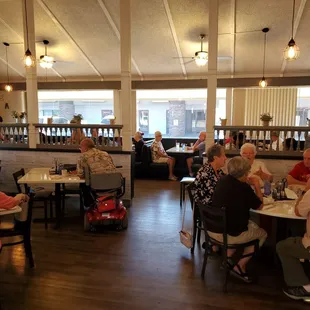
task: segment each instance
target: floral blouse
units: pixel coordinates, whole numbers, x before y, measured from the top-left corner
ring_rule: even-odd
[[[195,179],[194,184],[193,194],[195,202],[201,202],[201,203],[210,205],[212,202],[212,196],[213,194],[218,181],[221,176],[225,175],[221,168],[218,172],[218,177],[216,174],[213,168],[210,164],[211,163],[205,163],[199,170]]]

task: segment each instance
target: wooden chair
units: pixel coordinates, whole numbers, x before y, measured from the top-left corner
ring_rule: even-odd
[[[223,291],[227,293],[227,282],[229,271],[233,269],[237,264],[240,259],[245,257],[254,256],[258,252],[259,246],[259,240],[257,239],[246,243],[238,244],[228,244],[227,226],[227,222],[226,207],[218,208],[198,203],[200,213],[204,228],[206,244],[216,245],[222,249],[222,255],[224,271],[224,278]],[[227,252],[228,249],[235,249],[237,253],[242,253],[245,248],[250,246],[254,246],[254,252],[246,255],[239,254],[238,259],[233,259],[237,262],[233,262],[228,265]],[[208,227],[217,231],[223,231],[223,243],[211,238],[208,234]],[[203,264],[201,274],[201,278],[204,279],[205,273],[208,257],[208,252],[207,247],[205,250]]]
[[[188,184],[186,188],[186,190],[187,190],[193,213],[193,240],[192,244],[191,253],[194,253],[195,247],[196,237],[197,235],[197,243],[200,244],[201,234],[201,230],[204,230],[202,226],[201,221],[199,209],[196,203],[195,202],[193,195],[194,183],[192,182],[193,183]]]
[[[33,199],[34,202],[43,202],[44,206],[43,205],[44,211],[44,217],[45,229],[47,229],[48,225],[48,202],[50,202],[50,216],[52,219],[53,215],[53,204],[54,198],[53,193],[54,192],[45,190],[42,186],[38,188],[34,188],[33,190],[35,194],[34,198]],[[18,191],[18,193],[23,193],[21,192],[27,193],[30,191],[30,187],[26,184],[24,184],[24,191],[22,191],[22,187],[21,186],[18,182],[19,179],[25,175],[25,173],[24,169],[20,169],[20,170],[12,174]],[[35,208],[42,208],[42,206],[39,206]]]
[[[185,200],[185,190],[186,186],[194,182],[195,178],[193,177],[183,177],[180,182],[180,207],[182,207],[182,205]]]
[[[34,266],[34,261],[32,252],[31,239],[31,231],[32,213],[34,197],[34,194],[30,194],[30,198],[28,204],[27,218],[26,221],[15,221],[14,227],[10,229],[0,229],[0,238],[3,242],[2,247],[18,245],[19,244],[23,244],[24,246],[26,256],[28,259],[30,267],[33,268]],[[12,237],[17,237],[23,237],[17,241],[5,243],[5,238]]]

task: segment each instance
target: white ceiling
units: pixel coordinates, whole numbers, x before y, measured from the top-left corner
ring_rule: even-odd
[[[114,80],[120,77],[120,50],[119,31],[120,27],[119,8],[120,0],[34,0],[35,10],[36,46],[37,58],[44,53],[43,39],[50,40],[48,54],[55,57],[56,63],[53,70],[44,70],[38,66],[39,80],[46,80],[50,81],[73,80]],[[219,25],[218,52],[219,56],[231,56],[232,60],[222,60],[218,62],[219,75],[225,77],[229,76],[260,77],[262,73],[263,34],[260,30],[265,27],[271,28],[267,38],[266,67],[266,76],[295,76],[310,75],[310,45],[308,28],[310,24],[310,0],[296,0],[296,41],[301,51],[300,57],[297,61],[286,64],[283,60],[283,50],[290,38],[290,33],[292,10],[292,0],[219,0]],[[132,70],[133,79],[153,79],[206,78],[208,73],[208,67],[197,67],[194,63],[186,64],[184,73],[179,60],[172,57],[179,57],[177,45],[179,45],[182,56],[191,56],[200,49],[199,34],[204,33],[208,35],[208,0],[132,0],[132,55],[133,59]],[[9,46],[10,77],[14,81],[21,81],[25,79],[25,70],[22,63],[24,51],[23,43],[22,4],[21,0],[0,0],[0,42],[19,43]],[[5,47],[0,45],[0,81],[6,81]],[[208,51],[207,36],[203,48]],[[175,31],[177,43],[174,38],[173,31]]]

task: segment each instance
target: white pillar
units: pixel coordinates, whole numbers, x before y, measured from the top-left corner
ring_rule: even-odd
[[[27,115],[28,122],[30,123],[29,127],[28,138],[30,148],[36,148],[38,136],[36,132],[35,127],[31,124],[38,123],[38,105],[37,70],[36,65],[30,68],[26,68],[26,89]],[[32,54],[32,55],[36,56],[35,37],[34,9],[34,5],[33,0],[22,0],[23,14],[24,44],[24,48],[25,52],[28,47]],[[27,29],[28,27],[28,32],[29,46],[27,46]],[[27,9],[27,27],[26,26],[26,13],[25,9]]]
[[[133,136],[137,130],[137,111],[136,94],[136,90],[133,90],[131,93],[131,127],[131,132]]]
[[[113,105],[114,111],[113,113],[116,118],[116,124],[121,125],[122,123],[122,111],[120,101],[120,90],[113,90]]]
[[[217,79],[217,65],[218,43],[218,0],[209,0],[209,30],[208,61],[208,83],[207,104],[206,127],[206,133],[207,131],[206,140],[206,150],[210,145],[214,143],[214,129],[215,121],[216,101]]]
[[[246,89],[234,89],[233,94],[233,102],[232,121],[232,125],[235,126],[244,126],[245,114],[245,109],[246,93]]]
[[[126,151],[132,151],[131,132],[132,114],[131,87],[131,0],[121,0],[120,3],[120,39],[121,61],[121,86],[120,99],[122,119],[123,128],[122,132],[123,150]]]
[[[227,88],[226,91],[226,113],[227,125],[231,125],[232,108],[232,97],[233,99],[232,92],[232,88]]]

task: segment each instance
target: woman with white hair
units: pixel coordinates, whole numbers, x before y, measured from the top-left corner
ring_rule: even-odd
[[[240,155],[244,158],[248,159],[249,163],[251,167],[249,174],[249,176],[255,176],[259,179],[260,187],[264,186],[264,182],[267,181],[272,182],[273,178],[272,174],[270,173],[263,162],[255,159],[256,153],[256,146],[250,143],[246,143],[244,144],[243,144],[240,151]]]
[[[168,156],[163,146],[161,141],[162,139],[162,135],[160,131],[156,131],[155,133],[155,137],[154,141],[151,146],[152,158],[153,162],[158,163],[167,163],[169,167],[169,180],[176,181],[177,179],[173,172],[175,164],[175,159],[172,157]]]
[[[260,248],[263,245],[267,237],[267,233],[261,228],[250,220],[249,209],[262,209],[263,205],[262,200],[262,195],[258,181],[255,177],[251,182],[254,185],[255,193],[248,183],[248,177],[251,167],[249,161],[239,156],[233,158],[229,161],[227,166],[228,170],[228,175],[222,177],[218,182],[212,198],[212,206],[220,208],[225,207],[227,214],[227,224],[228,244],[240,244],[249,242],[258,239]],[[246,272],[246,265],[251,257],[241,258],[231,272],[231,274],[248,283],[252,280]],[[220,242],[223,242],[223,232],[212,230],[212,227],[208,227],[208,233],[210,237]],[[254,245],[244,249],[243,256],[254,252]],[[235,250],[230,249],[226,252],[231,262],[234,258]]]

